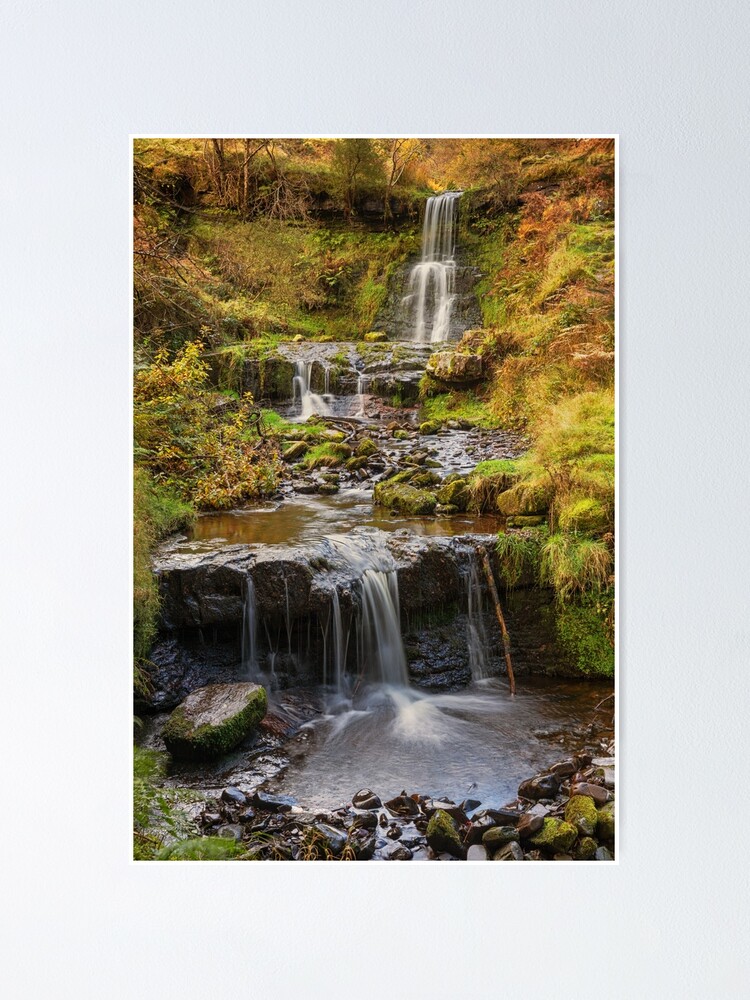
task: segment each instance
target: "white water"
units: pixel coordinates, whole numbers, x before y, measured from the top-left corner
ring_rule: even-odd
[[[489,645],[483,611],[483,600],[480,576],[476,556],[471,552],[469,567],[464,571],[467,594],[467,642],[472,680],[475,682],[484,680],[490,676],[487,653]]]
[[[298,360],[295,364],[295,374],[293,378],[293,397],[295,401],[299,398],[300,403],[299,420],[304,421],[314,414],[326,416],[332,415],[331,408],[323,396],[313,393],[310,388],[310,381],[313,361]]]
[[[422,237],[422,259],[412,269],[409,280],[409,293],[403,302],[414,311],[414,330],[412,340],[419,342],[441,342],[449,339],[451,317],[455,296],[455,261],[457,209],[462,192],[445,192],[427,199]]]
[[[358,378],[357,392],[358,402],[358,407],[355,415],[356,417],[365,418],[367,415],[365,409],[366,396],[369,386],[369,377],[360,374]]]
[[[256,598],[254,583],[249,572],[246,577],[246,591],[243,618],[243,625],[241,641],[241,657],[243,666],[248,676],[254,679],[258,672],[257,649],[257,621]]]

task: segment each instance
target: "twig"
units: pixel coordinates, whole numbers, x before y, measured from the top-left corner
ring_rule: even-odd
[[[485,547],[480,547],[479,552],[489,589],[495,608],[496,616],[500,625],[503,643],[504,653],[511,695],[515,695],[515,681],[510,652],[510,641],[488,555]]]

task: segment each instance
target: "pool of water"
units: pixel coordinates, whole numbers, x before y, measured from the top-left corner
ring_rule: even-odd
[[[183,547],[193,549],[204,547],[214,549],[218,544],[265,544],[316,543],[335,534],[344,534],[359,526],[369,526],[389,531],[407,528],[419,535],[451,536],[469,533],[496,533],[500,527],[500,519],[491,515],[478,516],[467,514],[443,518],[422,518],[393,514],[382,508],[372,508],[372,492],[363,490],[349,490],[330,497],[298,496],[275,505],[243,510],[199,515]]]

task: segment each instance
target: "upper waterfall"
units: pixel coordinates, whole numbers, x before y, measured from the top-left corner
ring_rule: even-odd
[[[413,310],[414,322],[412,340],[419,342],[440,342],[449,339],[452,310],[455,298],[456,246],[458,202],[463,192],[449,191],[429,198],[426,205],[422,236],[421,261],[413,267],[409,279],[409,292],[404,303]]]

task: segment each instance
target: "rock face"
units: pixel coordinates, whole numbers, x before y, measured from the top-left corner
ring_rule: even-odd
[[[481,379],[483,371],[482,358],[476,354],[469,354],[452,351],[441,351],[432,355],[428,361],[426,370],[433,378],[451,385],[465,385],[473,383]]]
[[[437,499],[434,494],[426,490],[417,488],[405,483],[392,483],[388,481],[376,485],[374,492],[374,503],[381,506],[407,514],[418,515],[432,514],[437,506]]]
[[[386,300],[376,316],[374,323],[377,329],[386,331],[391,340],[407,341],[413,336],[415,321],[413,310],[406,307],[403,301],[404,297],[409,294],[409,279],[413,264],[418,262],[418,256],[414,261],[398,269],[389,282]],[[465,331],[480,326],[482,322],[481,310],[474,289],[480,274],[475,268],[466,265],[459,251],[455,273],[455,297],[451,314],[450,333],[449,337],[451,341],[460,339]]]
[[[162,733],[167,750],[175,757],[190,759],[210,758],[226,753],[235,747],[255,728],[265,715],[267,708],[267,697],[264,687],[249,683],[211,685],[193,691],[172,713]]]

